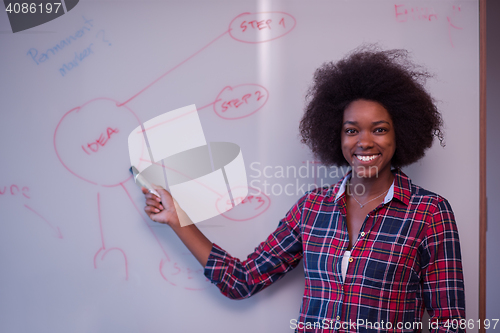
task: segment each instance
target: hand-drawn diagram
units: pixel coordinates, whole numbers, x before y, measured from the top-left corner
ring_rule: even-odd
[[[104,190],[111,187],[121,187],[124,191],[154,237],[163,256],[159,266],[160,275],[172,285],[181,287],[187,290],[199,290],[208,287],[207,282],[201,283],[193,273],[201,270],[191,268],[184,264],[173,261],[129,193],[124,184],[132,178],[130,174],[125,175],[117,170],[127,170],[129,166],[126,135],[141,124],[137,114],[126,105],[155,84],[227,35],[239,42],[253,44],[273,41],[290,33],[296,27],[296,20],[292,15],[282,12],[262,12],[260,13],[243,13],[231,20],[228,29],[194,53],[161,75],[155,80],[123,102],[105,97],[95,98],[66,112],[57,125],[53,137],[53,143],[58,159],[67,170],[77,177]],[[229,120],[235,120],[250,116],[261,110],[268,100],[270,93],[264,86],[254,83],[247,83],[234,86],[224,87],[211,103],[197,109],[202,110],[210,106],[219,117]],[[108,247],[104,240],[103,223],[101,219],[101,205],[100,192],[97,192],[98,219],[101,235],[102,245],[97,251],[94,257],[94,267],[97,268],[99,261],[103,261],[109,251],[119,251],[124,257],[125,280],[129,275],[129,267],[126,253],[121,247],[115,246]],[[263,213],[269,207],[270,201],[268,197],[261,195],[257,197],[239,197],[234,198],[252,209],[248,216],[250,219]],[[220,195],[220,210],[229,199]],[[237,220],[233,217],[224,215],[227,219]]]

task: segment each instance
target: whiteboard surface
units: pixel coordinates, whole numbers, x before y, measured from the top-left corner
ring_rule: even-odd
[[[291,319],[297,319],[305,280],[300,267],[271,287],[247,300],[237,302],[224,298],[215,287],[206,282],[199,265],[168,227],[150,222],[143,211],[144,197],[130,178],[127,139],[130,130],[162,113],[196,103],[207,142],[231,142],[240,145],[251,189],[265,191],[258,201],[246,201],[230,212],[198,224],[208,238],[242,260],[274,229],[280,219],[309,186],[335,183],[343,170],[328,169],[328,178],[318,174],[315,159],[301,143],[297,132],[306,93],[315,69],[326,61],[337,60],[364,42],[376,42],[386,48],[406,48],[437,77],[427,83],[444,116],[447,147],[434,146],[422,161],[404,170],[416,184],[447,197],[455,212],[461,238],[466,288],[467,319],[477,319],[478,314],[479,110],[478,4],[476,0],[464,1],[230,1],[82,1],[73,9],[56,20],[12,35],[5,12],[0,13],[0,124],[1,160],[0,193],[0,332],[289,332]],[[266,12],[269,26],[241,27],[241,14]],[[254,104],[222,108],[222,102],[240,98],[251,93]]]

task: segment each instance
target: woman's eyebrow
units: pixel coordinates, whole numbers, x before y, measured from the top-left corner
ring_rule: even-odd
[[[390,125],[390,124],[389,122],[384,120],[379,120],[381,121],[372,122],[373,125],[385,124]]]
[[[372,125],[386,124],[389,125],[391,124],[387,121],[383,120],[379,120],[379,121],[372,122]],[[358,122],[356,121],[346,121],[342,124],[345,125],[347,124],[352,125],[358,125]]]

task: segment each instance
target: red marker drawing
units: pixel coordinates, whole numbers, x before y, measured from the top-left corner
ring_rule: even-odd
[[[31,211],[39,217],[53,230],[54,234],[54,236],[60,239],[63,239],[63,236],[61,232],[59,227],[55,227],[44,217],[39,213],[29,206],[25,204],[24,206],[29,210]]]
[[[138,208],[123,184],[132,178],[131,174],[118,172],[115,170],[126,170],[128,166],[126,140],[119,137],[141,124],[139,117],[126,105],[175,70],[179,68],[227,35],[238,41],[248,43],[258,43],[277,39],[289,33],[293,30],[296,24],[295,18],[289,14],[281,12],[270,12],[268,13],[243,13],[231,21],[228,29],[185,59],[162,74],[152,82],[123,102],[104,97],[92,99],[85,103],[66,112],[58,123],[54,132],[53,142],[57,157],[63,166],[71,173],[77,177],[93,185],[105,187],[112,187],[121,186],[155,238],[164,256],[160,263],[160,272],[164,279],[174,284],[172,276],[164,273],[165,265],[176,265],[170,259],[158,238],[149,225]],[[220,115],[216,108],[216,113],[226,119],[237,119],[249,116],[261,108],[267,100],[269,94],[265,88],[261,86],[255,85],[255,91],[243,92],[242,96],[235,96],[228,100],[217,99],[204,107],[226,102],[221,108],[225,108],[225,115]],[[102,246],[94,256],[94,266],[97,267],[97,258],[103,260],[109,251],[116,250],[124,255],[126,279],[128,279],[128,262],[124,251],[120,248],[107,248],[104,242],[104,237],[100,215],[100,201],[98,193],[99,222],[101,234]],[[94,124],[94,127],[82,128],[81,123]],[[198,289],[188,284],[183,287],[189,290]],[[143,155],[147,160],[147,148],[143,147]],[[124,157],[124,162],[117,161],[117,156]],[[127,167],[119,168],[122,163]],[[230,89],[239,89],[238,85]],[[189,269],[184,270],[189,273],[193,271]],[[118,154],[122,149],[125,154]],[[74,158],[76,151],[80,153]],[[241,113],[231,112],[237,110]]]
[[[128,280],[128,262],[127,257],[125,253],[121,248],[115,247],[107,249],[105,243],[104,239],[104,235],[102,226],[101,213],[100,199],[100,195],[98,192],[97,197],[98,215],[102,246],[101,247],[96,253],[94,256],[94,268],[97,269],[97,261],[98,257],[102,262],[104,260],[106,255],[111,251],[117,251],[122,254],[124,258],[125,270],[125,280]],[[100,254],[100,259],[99,257]]]

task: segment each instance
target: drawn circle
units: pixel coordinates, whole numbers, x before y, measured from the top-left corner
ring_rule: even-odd
[[[59,160],[67,170],[77,177],[93,184],[108,187],[117,186],[126,181],[132,176],[129,172],[130,162],[128,154],[128,134],[141,123],[133,111],[126,106],[119,106],[118,102],[109,98],[96,98],[78,107],[72,109],[63,115],[55,129],[53,141],[56,154]]]
[[[277,39],[291,32],[296,27],[296,19],[291,15],[284,12],[265,12],[251,13],[247,12],[239,15],[232,20],[229,25],[229,33],[232,38],[238,41],[246,43],[261,43]]]
[[[232,86],[227,86],[222,89],[217,96],[213,105],[214,112],[221,118],[229,120],[234,120],[248,117],[260,110],[267,102],[270,94],[266,88],[258,84],[242,84],[231,87]]]
[[[203,268],[199,266],[199,264],[191,253],[183,253],[183,257],[179,262],[175,261],[171,261],[168,259],[162,259],[159,266],[161,277],[173,286],[184,288],[183,289],[194,291],[204,290],[210,286],[209,280],[203,275]]]
[[[270,208],[270,198],[263,192],[258,193],[259,191],[251,187],[246,187],[248,190],[248,194],[245,198],[239,197],[233,197],[235,203],[235,207],[226,211],[227,205],[232,206],[229,194],[219,197],[216,201],[216,206],[221,215],[228,219],[235,221],[247,221],[255,218],[262,214]],[[245,186],[236,186],[230,189],[232,193],[237,193],[239,188],[244,190]],[[252,190],[259,194],[250,194],[251,190]]]

